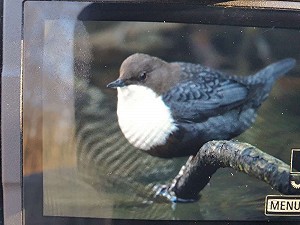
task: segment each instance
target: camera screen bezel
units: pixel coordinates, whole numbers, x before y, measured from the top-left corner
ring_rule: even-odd
[[[196,23],[223,25],[269,27],[275,28],[300,29],[300,24],[299,20],[300,3],[284,1],[256,1],[256,5],[235,4],[240,1],[233,1],[225,4],[223,1],[207,1],[200,3],[196,1],[169,1],[165,2],[159,1],[95,1],[83,11],[77,19],[84,20],[146,21]],[[14,220],[21,224],[23,219],[21,214],[23,201],[22,160],[22,59],[22,48],[24,17],[24,5],[30,1],[4,0],[4,32],[3,37],[4,51],[2,79],[2,105],[1,109],[2,125],[1,139],[2,143],[3,175],[5,218]],[[59,11],[54,10],[51,15],[41,14],[41,19],[52,18],[59,18]],[[61,1],[46,2],[48,1],[31,1],[40,4],[49,4],[58,3]],[[81,1],[76,1],[77,4],[84,4],[87,2]],[[111,223],[122,223],[122,221],[116,220]],[[142,223],[146,221],[133,221],[138,223]],[[54,218],[49,218],[45,217],[46,221]],[[66,220],[66,218],[59,218],[59,220]],[[11,215],[17,215],[14,219]],[[98,221],[98,219],[88,219]],[[265,3],[270,2],[270,5]]]

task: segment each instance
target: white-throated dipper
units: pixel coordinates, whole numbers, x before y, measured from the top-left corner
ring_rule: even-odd
[[[106,86],[110,88],[117,88],[118,94],[117,114],[120,127],[127,140],[134,146],[152,155],[165,158],[195,155],[202,145],[211,140],[226,140],[234,138],[243,132],[254,123],[259,106],[267,97],[276,79],[288,72],[295,64],[295,60],[290,58],[282,60],[270,65],[253,75],[246,77],[231,75],[197,64],[178,62],[169,63],[146,54],[136,53],[124,60],[121,66],[119,78]]]

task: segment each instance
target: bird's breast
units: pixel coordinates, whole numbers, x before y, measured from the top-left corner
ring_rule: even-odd
[[[138,85],[130,85],[122,88],[118,88],[118,103],[117,112],[119,125],[126,139],[134,146],[143,150],[149,150],[155,146],[164,145],[170,135],[177,130],[177,127],[170,110],[164,103],[161,97],[149,88]]]

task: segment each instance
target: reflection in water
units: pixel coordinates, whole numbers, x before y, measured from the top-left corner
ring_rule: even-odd
[[[237,74],[250,74],[273,61],[287,57],[296,57],[299,63],[299,33],[291,31],[247,28],[195,25],[178,25],[146,23],[86,22],[83,26],[80,22],[76,26],[73,53],[75,57],[74,64],[76,78],[74,79],[75,97],[75,108],[70,104],[57,100],[57,96],[46,79],[54,77],[49,65],[47,71],[43,71],[44,85],[56,106],[51,105],[51,109],[60,109],[62,105],[70,109],[69,114],[50,113],[47,101],[43,100],[43,124],[35,125],[29,115],[36,106],[28,104],[24,109],[26,127],[44,128],[43,145],[43,160],[48,167],[44,167],[44,212],[48,215],[56,215],[90,217],[104,217],[145,219],[224,220],[267,219],[263,213],[265,194],[279,194],[264,183],[244,174],[238,173],[230,169],[220,169],[212,178],[210,183],[201,193],[199,202],[184,204],[173,204],[162,199],[154,198],[153,185],[170,182],[185,162],[184,158],[167,160],[153,157],[133,148],[122,135],[116,119],[116,93],[104,88],[107,83],[117,78],[119,66],[125,57],[133,53],[141,51],[171,61],[201,62],[219,69],[233,71]],[[289,163],[291,147],[300,147],[300,107],[298,103],[300,82],[299,67],[291,73],[293,77],[288,76],[281,79],[275,86],[269,98],[260,109],[256,124],[236,139],[247,142]],[[57,142],[53,135],[68,135],[69,146],[60,145],[56,148]],[[33,139],[26,139],[28,132],[24,131],[25,140],[41,140],[40,133],[35,131]],[[73,35],[73,28],[55,26],[62,31]],[[75,138],[77,151],[74,150],[73,133],[66,128],[73,128],[76,124]],[[63,44],[63,34],[58,39],[54,39],[55,45]],[[62,81],[54,84],[54,87],[61,87],[66,84]],[[63,128],[58,129],[59,121],[67,122]],[[25,141],[28,150],[37,149]],[[28,96],[32,96],[33,87],[28,87]],[[33,68],[38,65],[28,65],[28,73]],[[53,57],[54,63],[58,63],[59,58]],[[73,161],[76,153],[77,166]],[[285,46],[276,42],[286,42]],[[145,30],[152,35],[145,35]],[[283,38],[278,41],[278,35]],[[68,71],[72,76],[74,71]],[[26,158],[28,152],[24,152]]]

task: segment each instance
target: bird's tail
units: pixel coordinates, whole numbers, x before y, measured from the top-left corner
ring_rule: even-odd
[[[252,77],[251,82],[253,82],[253,84],[258,83],[271,83],[271,84],[280,77],[284,75],[294,67],[296,63],[296,60],[292,58],[288,58],[281,60],[270,65],[261,70],[254,75]]]
[[[284,75],[294,67],[296,63],[296,60],[292,58],[288,58],[281,60],[270,65],[259,71],[255,74],[251,76],[246,80],[248,80],[248,84],[252,86],[261,86],[261,88],[257,88],[256,95],[257,96],[256,101],[259,105],[266,99],[270,92],[275,81],[279,78]]]

